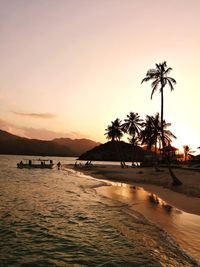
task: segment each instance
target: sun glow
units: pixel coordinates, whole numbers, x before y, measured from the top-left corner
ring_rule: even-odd
[[[3,12],[1,18],[0,53],[0,104],[0,129],[5,130],[12,129],[12,133],[22,135],[30,138],[47,139],[51,137],[62,137],[81,138],[86,137],[96,141],[105,142],[104,130],[109,123],[117,118],[124,119],[129,112],[138,112],[143,119],[147,114],[152,115],[160,111],[160,95],[158,91],[150,101],[151,89],[151,84],[140,84],[148,69],[154,68],[155,64],[166,60],[168,66],[172,68],[171,77],[175,78],[177,83],[173,92],[166,88],[164,98],[164,118],[173,125],[170,129],[178,138],[174,143],[180,148],[187,143],[195,149],[200,145],[199,104],[199,71],[200,67],[199,52],[200,34],[199,19],[200,1],[196,0],[190,1],[152,1],[148,0],[134,1],[55,1],[45,0],[41,1],[23,1],[19,6],[18,1],[0,1],[0,8]],[[177,124],[181,124],[185,127],[179,126],[173,130]]]
[[[173,145],[178,148],[182,153],[183,151],[183,147],[184,145],[188,145],[193,151],[198,152],[197,150],[198,144],[198,138],[197,133],[194,128],[190,128],[182,125],[178,125],[174,127],[174,132],[177,138],[173,141]]]

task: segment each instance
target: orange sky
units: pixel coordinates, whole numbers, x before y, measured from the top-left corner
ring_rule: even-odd
[[[172,123],[171,131],[179,138],[174,144],[178,146],[188,144],[195,148],[200,145],[199,103],[200,37],[200,0],[175,0],[171,1],[157,0],[58,0],[22,0],[14,1],[0,0],[0,103],[0,128],[24,136],[45,139],[63,136],[75,138],[85,137],[101,142],[105,142],[104,130],[111,121],[118,117],[123,120],[130,111],[137,112],[144,118],[146,114],[153,115],[160,110],[160,94],[158,93],[150,100],[151,89],[150,84],[140,84],[147,70],[155,66],[155,64],[166,60],[169,66],[173,68],[171,75],[178,81],[172,94],[166,87],[165,100],[165,120]]]

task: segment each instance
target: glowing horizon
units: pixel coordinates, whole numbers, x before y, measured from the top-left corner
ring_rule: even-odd
[[[138,112],[142,119],[147,115],[153,115],[160,110],[160,95],[158,91],[150,101],[151,89],[150,83],[141,84],[141,80],[145,77],[147,70],[154,67],[156,63],[167,60],[167,65],[173,69],[170,76],[176,79],[177,83],[173,92],[167,87],[165,91],[164,116],[166,121],[172,123],[170,130],[179,138],[172,145],[180,147],[187,144],[196,149],[200,144],[200,125],[198,125],[199,101],[199,86],[198,71],[200,67],[200,55],[199,51],[200,37],[199,19],[200,1],[196,0],[187,1],[179,0],[170,1],[150,0],[131,1],[109,0],[95,1],[87,0],[67,1],[61,0],[57,2],[52,0],[36,1],[24,1],[10,2],[3,0],[0,4],[1,15],[0,20],[1,29],[0,44],[1,69],[0,76],[0,129],[10,131],[11,133],[32,138],[50,139],[55,137],[88,138],[102,143],[106,141],[104,134],[106,126],[118,117],[122,120],[131,112]]]

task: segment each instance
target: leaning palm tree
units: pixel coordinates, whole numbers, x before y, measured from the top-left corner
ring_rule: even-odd
[[[162,145],[163,151],[165,151],[164,149],[165,145],[164,130],[163,124],[164,125],[163,113],[164,107],[164,89],[166,85],[169,85],[171,91],[174,89],[173,85],[176,84],[176,80],[173,78],[168,76],[168,75],[172,69],[173,68],[168,68],[165,60],[163,63],[156,64],[156,68],[148,70],[146,76],[142,81],[141,83],[146,82],[152,80],[152,85],[151,83],[152,88],[151,99],[152,99],[154,93],[158,88],[160,89],[161,97],[161,127]],[[168,163],[168,168],[170,173],[173,180],[173,185],[178,186],[176,185],[181,185],[182,183],[174,174],[171,169],[169,164]]]

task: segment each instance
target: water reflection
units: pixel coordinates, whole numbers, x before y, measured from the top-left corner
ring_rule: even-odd
[[[153,224],[148,222],[140,213],[152,221],[163,220],[163,225],[170,226],[173,230],[177,239],[181,229],[175,229],[183,225],[183,233],[188,225],[186,220],[173,210],[170,214],[165,212],[161,205],[155,205],[149,201],[149,193],[140,188],[121,184],[113,186],[102,186],[106,183],[89,177],[79,176],[72,171],[63,169],[59,170],[20,170],[16,168],[17,157],[10,157],[3,159],[1,158],[0,176],[0,266],[18,267],[26,266],[126,266],[195,266],[170,239],[171,238]],[[188,232],[193,239],[199,228],[197,227],[199,220],[195,221],[188,217],[191,223],[188,228]],[[98,190],[102,190],[108,197],[104,197]],[[64,159],[56,159],[63,163]],[[161,223],[156,223],[163,228]]]
[[[158,205],[163,208],[163,209],[169,213],[172,212],[173,206],[172,206],[168,204],[160,198],[155,194],[153,193],[149,193],[149,201],[153,204]]]
[[[130,208],[141,213],[149,220],[156,224],[160,227],[165,230],[180,244],[184,250],[190,251],[191,255],[192,255],[200,260],[200,249],[199,245],[200,235],[200,216],[187,213],[180,210],[170,205],[163,200],[157,195],[153,193],[145,191],[142,187],[134,186],[122,183],[110,182],[111,186],[99,188],[99,192],[109,197],[124,203],[128,204]]]

